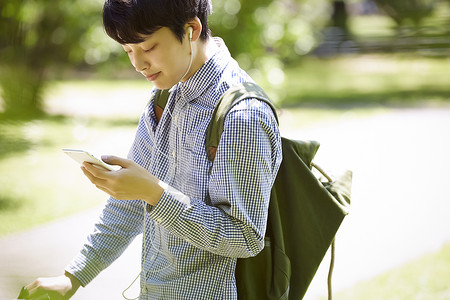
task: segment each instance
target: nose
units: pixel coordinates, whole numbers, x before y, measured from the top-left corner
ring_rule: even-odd
[[[132,63],[138,73],[144,71],[149,68],[150,65],[149,64],[143,56],[134,54],[132,59]]]

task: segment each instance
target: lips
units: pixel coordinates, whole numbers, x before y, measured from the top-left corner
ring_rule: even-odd
[[[161,72],[159,72],[149,75],[147,75],[145,76],[148,81],[152,81],[156,80],[158,76],[159,76]]]

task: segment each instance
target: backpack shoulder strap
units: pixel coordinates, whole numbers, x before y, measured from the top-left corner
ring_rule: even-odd
[[[161,118],[163,113],[163,111],[167,103],[170,94],[169,90],[157,90],[155,96],[153,104],[154,111],[158,121],[158,123]]]
[[[222,95],[214,110],[213,115],[207,130],[206,137],[206,151],[210,161],[214,161],[215,156],[220,140],[223,131],[225,118],[233,106],[245,99],[254,98],[262,101],[268,104],[271,108],[276,118],[277,116],[275,108],[262,88],[255,83],[248,82],[244,83],[241,83],[231,87]]]

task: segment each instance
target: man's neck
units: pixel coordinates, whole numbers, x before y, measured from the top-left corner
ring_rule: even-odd
[[[183,81],[187,80],[194,74],[214,55],[218,48],[218,47],[213,38],[209,37],[206,41],[199,40],[193,43],[192,44],[192,55],[194,55],[192,63],[190,70]]]

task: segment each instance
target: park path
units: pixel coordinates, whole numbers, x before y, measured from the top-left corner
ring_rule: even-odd
[[[339,230],[337,237],[337,258],[334,274],[334,291],[340,290],[425,254],[437,250],[450,240],[450,198],[447,188],[450,178],[450,107],[395,109],[387,113],[361,119],[346,113],[340,121],[327,122],[299,131],[283,130],[284,136],[301,139],[315,139],[322,143],[315,161],[325,167],[335,170],[350,168],[354,171],[351,211]],[[96,209],[0,239],[0,299],[15,299],[21,286],[38,276],[59,274],[64,266],[79,249],[101,208]],[[72,299],[78,300],[103,299],[122,299],[122,292],[133,280],[139,271],[140,240],[136,240],[120,259],[85,288],[81,289]],[[326,294],[326,271],[329,255],[319,270],[305,298],[311,300]],[[135,285],[127,295],[130,299],[136,297],[138,289]]]

